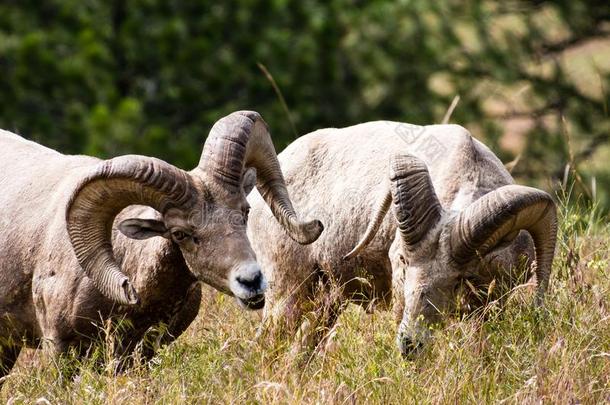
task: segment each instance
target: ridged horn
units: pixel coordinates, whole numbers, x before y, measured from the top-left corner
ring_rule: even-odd
[[[195,192],[187,173],[158,159],[131,155],[116,158],[102,162],[81,182],[72,195],[67,207],[66,214],[67,230],[78,261],[85,273],[104,296],[121,304],[136,304],[138,300],[137,293],[127,277],[121,270],[114,257],[111,242],[112,227],[114,219],[123,209],[130,205],[147,205],[162,213],[173,207],[190,207],[195,201]]]
[[[414,245],[419,242],[432,227],[440,220],[442,213],[442,208],[435,193],[425,164],[419,159],[413,156],[404,154],[396,154],[390,158],[390,189],[385,193],[383,198],[377,206],[372,220],[367,227],[364,235],[357,244],[343,259],[351,259],[360,253],[372,240],[379,229],[393,201],[394,201],[394,211],[403,240],[407,247]]]
[[[238,111],[219,120],[213,127],[205,143],[199,166],[209,179],[231,194],[240,193],[244,168],[253,167],[257,170],[257,189],[271,209],[272,213],[291,238],[301,244],[309,244],[317,240],[323,230],[323,225],[319,220],[303,221],[299,220],[291,202],[267,125],[258,113],[251,111]]]
[[[424,162],[415,156],[403,154],[397,154],[391,157],[390,166],[390,173],[391,187],[394,204],[394,211],[403,242],[407,249],[411,249],[426,237],[429,231],[440,221],[443,211],[431,181],[428,170]]]
[[[556,207],[550,195],[543,191],[529,187],[517,185],[507,185],[493,191],[475,201],[458,215],[450,232],[451,255],[454,261],[459,264],[463,264],[477,257],[482,257],[503,241],[511,241],[521,229],[528,231],[534,240],[536,256],[536,274],[538,282],[537,303],[541,304],[548,285],[556,241],[557,228]]]

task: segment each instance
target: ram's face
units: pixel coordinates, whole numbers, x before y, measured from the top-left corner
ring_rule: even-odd
[[[250,309],[260,309],[265,305],[264,294],[267,284],[246,234],[249,206],[244,195],[228,200],[213,199],[203,192],[199,202],[191,210],[169,209],[165,214],[162,221],[131,219],[124,221],[121,225],[121,231],[128,236],[140,239],[152,236],[162,236],[171,240],[180,250],[191,272],[201,281],[223,292],[236,297],[241,304]]]
[[[230,205],[222,202],[204,203],[200,209],[194,209],[186,219],[181,215],[173,218],[170,211],[166,217],[166,222],[170,227],[172,240],[179,246],[190,269],[200,280],[228,294],[235,296],[242,304],[251,309],[259,309],[263,307],[266,282],[246,234],[249,206],[245,197]]]
[[[529,265],[534,255],[532,239],[526,231],[521,231],[513,241],[497,246],[486,254],[465,264],[458,265],[451,259],[449,242],[447,237],[451,222],[442,228],[431,232],[426,241],[415,251],[406,249],[398,231],[390,250],[390,256],[393,272],[400,281],[400,286],[394,286],[402,306],[402,315],[398,331],[397,342],[402,355],[409,356],[425,343],[431,335],[431,328],[442,321],[446,315],[475,308],[489,300],[497,298],[513,288],[516,284],[526,282],[529,272]],[[492,291],[490,287],[492,282],[494,286]]]
[[[401,290],[402,296],[394,298],[403,301],[404,307],[397,338],[398,347],[403,355],[408,355],[424,344],[430,335],[430,328],[442,320],[443,315],[454,310],[455,294],[461,278],[461,273],[451,265],[443,242],[438,240],[438,234],[435,241],[430,241],[421,250],[413,252],[406,249],[398,232],[390,250],[390,258],[394,273],[401,274],[404,281]]]

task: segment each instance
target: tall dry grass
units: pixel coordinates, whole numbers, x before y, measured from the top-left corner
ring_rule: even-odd
[[[118,376],[114,376],[112,364],[100,368],[94,360],[78,364],[80,371],[74,380],[61,378],[62,370],[74,366],[74,362],[56,362],[33,350],[23,354],[18,366],[5,382],[0,399],[9,403],[230,403],[326,403],[335,404],[368,403],[599,403],[610,402],[610,231],[606,218],[598,217],[594,208],[565,203],[560,207],[561,221],[558,247],[550,291],[545,310],[532,308],[532,288],[515,289],[505,305],[491,304],[484,312],[459,319],[450,319],[436,332],[434,340],[414,361],[406,362],[399,355],[394,343],[396,327],[389,312],[379,312],[369,315],[353,305],[341,316],[332,347],[324,353],[306,360],[291,353],[289,342],[256,341],[254,337],[260,314],[242,312],[231,299],[208,290],[197,321],[174,344],[161,350],[151,363],[137,366]],[[104,347],[95,355],[105,358]],[[112,345],[111,335],[105,344]]]

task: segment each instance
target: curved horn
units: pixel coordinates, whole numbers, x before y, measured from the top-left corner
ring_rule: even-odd
[[[303,222],[299,220],[290,200],[274,147],[267,126],[258,113],[251,111],[240,111],[231,114],[219,120],[213,127],[205,143],[199,166],[209,178],[231,194],[241,193],[242,176],[246,167],[254,167],[257,171],[257,188],[278,221],[283,227],[291,238],[301,244],[308,244],[314,242],[320,235],[323,229],[322,223],[317,220]]]
[[[74,192],[67,206],[66,216],[67,230],[79,263],[87,275],[104,296],[122,304],[135,304],[139,301],[136,292],[126,275],[122,273],[114,257],[111,242],[112,227],[114,219],[125,207],[136,204],[147,205],[163,213],[173,207],[185,207],[194,201],[194,190],[187,173],[160,160],[137,156],[123,156],[100,163],[79,185]]]
[[[459,214],[450,232],[451,255],[456,263],[461,264],[465,263],[476,257],[482,257],[501,242],[514,239],[520,230],[527,230],[534,240],[536,256],[536,274],[538,282],[537,303],[541,304],[545,292],[547,288],[555,249],[557,229],[556,207],[550,195],[543,191],[530,187],[515,185],[507,185],[489,193],[474,202]]]
[[[409,249],[417,245],[440,220],[443,211],[433,186],[425,163],[418,158],[411,155],[398,154],[391,157],[390,172],[391,186],[394,204],[394,211],[405,248]]]
[[[376,210],[372,220],[369,224],[364,235],[353,250],[346,255],[343,259],[349,259],[354,257],[366,247],[374,237],[382,223],[385,216],[389,210],[392,201],[394,201],[394,211],[403,240],[408,246],[418,243],[425,235],[441,218],[442,210],[430,179],[426,165],[419,159],[411,155],[397,154],[390,158],[390,174],[391,186]]]
[[[390,207],[392,200],[392,194],[388,189],[382,200],[378,205],[373,215],[373,219],[368,225],[364,235],[353,249],[346,255],[342,258],[345,260],[351,259],[357,255],[372,241],[383,221]]]

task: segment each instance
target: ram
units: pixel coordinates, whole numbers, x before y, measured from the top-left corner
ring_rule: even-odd
[[[103,161],[88,156],[66,156],[5,131],[0,132],[0,355],[2,374],[9,373],[23,345],[46,348],[55,354],[63,354],[71,347],[84,354],[99,336],[99,331],[109,319],[126,319],[132,327],[117,339],[116,356],[127,357],[149,329],[165,324],[168,332],[161,338],[166,343],[179,335],[197,315],[201,294],[199,282],[204,282],[227,294],[235,296],[245,307],[256,308],[263,306],[266,283],[246,235],[248,208],[246,194],[256,183],[277,220],[289,236],[300,243],[312,243],[319,235],[323,226],[317,221],[301,222],[293,209],[266,125],[256,112],[241,111],[223,118],[214,125],[206,141],[198,167],[188,173],[158,159],[131,155]]]
[[[303,344],[315,344],[332,325],[346,302],[356,302],[368,306],[390,307],[392,294],[396,318],[399,323],[398,346],[405,356],[426,341],[430,324],[438,322],[444,312],[455,310],[457,287],[465,283],[477,289],[492,284],[515,285],[526,270],[534,269],[538,282],[538,299],[540,303],[547,287],[556,238],[555,206],[548,193],[516,184],[497,156],[458,125],[418,126],[396,122],[378,121],[341,129],[326,129],[302,136],[278,156],[295,208],[322,220],[327,228],[317,242],[306,247],[282,239],[281,229],[270,221],[271,215],[260,195],[254,191],[248,196],[252,209],[248,230],[253,246],[270,286],[265,309],[266,330],[295,332],[300,329]],[[393,204],[394,215],[385,215]],[[524,260],[529,260],[530,267],[523,269]]]

